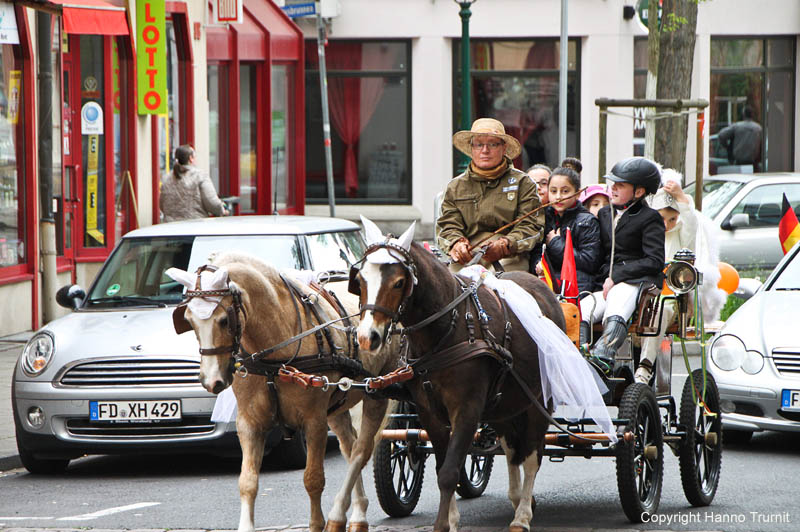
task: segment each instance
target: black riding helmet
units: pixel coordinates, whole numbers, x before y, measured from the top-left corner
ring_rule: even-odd
[[[630,157],[620,161],[614,165],[609,174],[605,176],[606,181],[629,183],[635,187],[640,186],[644,188],[647,194],[654,194],[658,189],[661,183],[661,173],[657,165],[652,161],[644,157]]]

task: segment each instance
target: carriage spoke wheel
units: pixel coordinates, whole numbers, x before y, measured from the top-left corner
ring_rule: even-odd
[[[411,514],[416,506],[420,497],[424,476],[427,453],[419,448],[419,443],[398,440],[394,441],[383,440],[378,443],[373,460],[373,472],[376,491],[380,505],[387,514],[392,517],[404,517]],[[407,420],[394,420],[389,423],[389,428],[419,428],[419,422]],[[406,414],[413,413],[413,406],[402,402],[397,412]]]
[[[459,480],[456,490],[459,496],[466,499],[479,497],[485,491],[489,481],[493,467],[494,455],[478,454],[468,454],[465,464],[460,471]]]
[[[679,414],[679,422],[685,429],[687,433],[679,448],[679,460],[682,485],[687,500],[694,506],[707,506],[713,501],[719,482],[721,467],[722,443],[720,400],[717,387],[712,374],[706,374],[705,408],[694,403],[691,381],[687,378],[683,389]],[[698,369],[691,374],[697,394],[702,394],[703,386],[702,370]]]
[[[635,383],[628,386],[623,394],[619,408],[619,418],[630,420],[624,431],[632,434],[630,441],[620,440],[617,445],[616,467],[618,488],[621,504],[626,515],[631,522],[637,523],[642,521],[644,515],[656,513],[659,504],[663,477],[663,435],[658,406],[653,391],[649,386],[639,383]]]

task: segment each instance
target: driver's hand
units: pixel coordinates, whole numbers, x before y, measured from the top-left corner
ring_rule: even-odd
[[[610,290],[614,285],[615,284],[611,278],[609,277],[604,281],[603,286],[603,298],[607,300],[608,293]]]
[[[472,254],[469,249],[469,241],[465,238],[461,238],[450,249],[449,255],[453,261],[462,264],[468,263],[472,258]]]
[[[491,263],[511,255],[510,244],[509,240],[505,238],[499,238],[499,239],[492,241],[488,244],[483,258],[486,262]]]

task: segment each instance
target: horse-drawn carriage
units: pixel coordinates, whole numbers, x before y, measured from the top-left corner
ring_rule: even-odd
[[[685,341],[698,340],[702,351],[706,332],[699,303],[698,289],[703,277],[694,266],[692,253],[682,253],[666,269],[667,290],[644,290],[639,294],[637,310],[632,317],[626,342],[617,355],[617,363],[611,375],[592,365],[609,390],[604,397],[607,406],[617,408],[617,415],[612,420],[617,430],[618,441],[614,443],[588,419],[552,418],[557,429],[547,431],[543,454],[553,462],[558,462],[569,456],[588,457],[616,457],[617,484],[622,507],[630,521],[637,522],[658,510],[664,469],[664,443],[678,458],[683,491],[690,504],[704,507],[712,502],[718,486],[721,464],[721,426],[719,394],[713,378],[705,369],[705,353],[701,352],[701,367],[691,370]],[[388,515],[395,517],[407,516],[413,511],[419,499],[428,455],[433,454],[433,448],[417,417],[413,402],[400,402],[374,454],[373,470],[376,489],[381,506]],[[504,454],[494,431],[483,423],[477,431],[459,478],[457,492],[463,498],[479,497],[487,487],[493,467],[494,456]],[[653,377],[649,384],[636,383],[633,378],[641,353],[641,339],[645,337],[662,337]],[[671,389],[673,336],[679,340],[688,375],[677,403]],[[660,330],[662,309],[671,302],[676,305],[678,319],[666,331]]]
[[[384,237],[374,223],[364,220],[369,247],[361,261],[350,270],[348,289],[359,296],[342,301],[249,256],[222,255],[193,274],[175,269],[166,272],[187,287],[186,302],[173,313],[177,332],[195,329],[202,357],[200,381],[215,394],[232,385],[238,407],[237,424],[242,450],[240,532],[254,531],[254,505],[265,430],[275,426],[304,431],[309,449],[304,481],[311,505],[311,532],[345,531],[351,506],[350,531],[367,531],[366,502],[361,476],[384,415],[390,388],[403,381],[400,393],[410,397],[393,416],[374,457],[380,503],[390,515],[408,515],[417,503],[427,455],[436,454],[440,502],[434,531],[448,532],[460,521],[454,496],[475,497],[485,490],[496,454],[504,454],[509,466],[509,494],[515,513],[509,532],[529,531],[534,508],[533,485],[543,455],[557,461],[568,456],[616,456],[619,491],[626,515],[634,522],[658,508],[663,470],[663,442],[679,456],[684,490],[692,505],[709,505],[718,486],[721,452],[719,401],[714,381],[701,366],[686,382],[679,407],[670,395],[671,355],[666,348],[659,356],[653,385],[631,383],[637,360],[636,335],[660,335],[658,315],[666,300],[675,299],[680,312],[677,333],[680,338],[702,337],[702,313],[695,311],[695,329],[687,327],[690,294],[698,284],[698,273],[688,261],[674,262],[666,274],[674,296],[643,298],[628,346],[617,358],[621,363],[613,375],[598,375],[567,336],[563,310],[548,286],[529,274],[512,272],[499,279],[473,269],[471,280],[451,275],[440,261],[413,240],[413,227],[398,238]],[[328,425],[337,435],[350,466],[325,522],[321,506],[324,454]],[[354,434],[349,407],[369,396],[364,402],[360,432]],[[586,414],[552,417],[553,405],[577,406]],[[601,397],[596,380],[601,379],[608,393]],[[612,420],[607,405],[617,406],[619,412]],[[344,325],[358,315],[359,325]]]

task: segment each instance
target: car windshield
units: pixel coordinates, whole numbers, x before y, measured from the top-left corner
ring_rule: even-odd
[[[702,212],[710,218],[714,218],[721,210],[735,195],[745,184],[737,181],[726,181],[709,179],[703,182],[703,201]],[[693,184],[685,187],[684,192],[693,198],[695,194],[695,186]]]
[[[231,235],[227,236],[191,236],[134,238],[123,239],[106,264],[93,286],[86,301],[86,307],[93,308],[104,306],[159,306],[169,303],[177,303],[182,299],[183,287],[164,273],[167,268],[174,267],[191,271],[208,262],[210,255],[220,251],[242,251],[280,268],[292,268],[301,269],[303,265],[302,255],[298,239],[293,235]]]
[[[798,258],[799,253],[796,250],[791,258],[783,267],[773,281],[768,290],[800,290],[800,258]]]

